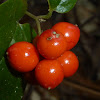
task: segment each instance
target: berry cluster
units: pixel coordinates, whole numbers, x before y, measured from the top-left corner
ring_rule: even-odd
[[[79,65],[79,62],[76,55],[71,51],[68,51],[71,49],[76,45],[79,39],[80,35],[80,31],[78,27],[77,26],[70,23],[64,22],[60,22],[56,24],[52,27],[52,28],[45,31],[39,36],[38,36],[33,40],[33,44],[23,41],[22,42],[18,42],[9,47],[7,51],[7,57],[10,64],[14,69],[20,72],[27,72],[25,75],[25,77],[29,80],[34,80],[36,77],[37,82],[42,86],[45,88],[50,89],[52,89],[58,86],[62,81],[64,77],[69,77],[73,75],[77,70]]]

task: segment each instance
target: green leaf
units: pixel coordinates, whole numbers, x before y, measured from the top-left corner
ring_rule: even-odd
[[[60,4],[56,7],[55,11],[59,13],[65,13],[69,11],[73,8],[77,1],[78,0],[61,0]]]
[[[8,64],[7,63],[4,58],[4,56],[0,61],[0,100],[13,100],[14,97],[14,100],[21,100],[21,98],[23,94],[21,79],[18,77],[13,76],[17,73],[14,73],[16,71],[12,70],[13,72],[13,75],[8,68],[9,68]],[[31,40],[31,36],[30,25],[28,24],[20,24],[16,22],[15,29],[14,33],[12,34],[14,34],[12,38],[9,40],[11,40],[9,46],[17,42],[22,41],[26,41],[30,42]],[[13,23],[12,24],[13,26]]]
[[[31,42],[31,34],[30,25],[28,24],[21,24],[17,23],[16,28],[14,35],[10,44],[11,45],[15,43],[20,41],[24,41]]]
[[[55,11],[59,13],[65,13],[70,11],[75,5],[77,1],[78,0],[48,0],[49,5],[49,9]],[[54,5],[53,3],[54,1]]]
[[[20,18],[24,15],[27,8],[27,5],[25,0],[7,0],[7,1],[1,4],[0,7],[0,47],[1,45],[0,50],[0,61],[3,55],[4,55],[5,51],[8,47],[10,43],[15,32],[17,22],[16,24],[16,21],[20,20]]]
[[[48,0],[49,8],[50,10],[54,10],[59,4],[61,0]]]
[[[21,83],[21,79],[12,75],[10,71],[9,71],[7,66],[6,63],[4,56],[0,62],[0,100],[21,100],[21,99],[23,95],[23,91],[21,87],[22,81]]]
[[[24,15],[26,10],[27,10],[27,4],[25,0],[7,0],[7,1],[1,4],[0,7],[0,27],[12,21],[16,21],[20,20],[20,18]]]
[[[26,4],[26,0],[7,0],[7,1],[1,4],[0,7],[0,100],[21,100],[22,95],[23,97],[23,93],[21,77],[17,77],[21,74],[18,73],[10,67],[9,66],[6,59],[4,57],[6,51],[8,47],[16,42],[22,41],[26,41],[30,42],[31,40],[31,36],[30,25],[28,24],[23,24],[23,25],[18,23],[18,22],[21,18],[22,17],[23,17],[27,8]]]
[[[12,39],[13,35],[15,32],[16,26],[16,22],[14,21],[15,22],[10,22],[6,24],[1,27],[0,28],[0,61],[4,55],[4,54],[10,43]]]

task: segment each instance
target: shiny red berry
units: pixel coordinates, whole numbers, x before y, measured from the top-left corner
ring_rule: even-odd
[[[9,47],[7,51],[7,57],[9,62],[13,69],[14,68],[16,70],[20,72],[27,72],[33,70],[36,66],[39,61],[39,57],[38,53],[36,49],[32,44],[28,42],[22,41],[23,42],[18,42]]]
[[[44,58],[49,59],[55,59],[60,56],[60,55],[66,51],[66,49],[67,45],[65,37],[60,33],[58,33],[52,29],[49,29],[45,31],[39,36],[37,43],[37,48],[39,52]]]
[[[78,69],[79,65],[79,62],[77,56],[71,51],[65,51],[67,52],[63,52],[65,53],[63,54],[58,58],[57,59],[61,65],[64,71],[64,75],[65,77],[69,77],[73,75]]]
[[[62,81],[64,77],[63,69],[62,68],[60,64],[57,60],[43,60],[39,62],[35,69],[35,74],[36,78],[40,85],[44,87],[44,88],[51,89],[52,89],[58,86]]]
[[[73,48],[77,43],[79,41],[80,35],[80,30],[77,25],[74,25],[70,23],[66,22],[60,22],[56,24],[51,28],[54,30],[58,33],[59,33],[63,34],[66,39],[67,45],[67,50],[69,50]]]

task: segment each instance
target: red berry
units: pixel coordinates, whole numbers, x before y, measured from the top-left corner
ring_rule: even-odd
[[[38,52],[37,52],[35,47],[30,43],[23,41],[22,42],[18,42],[14,44],[8,48],[7,53],[8,60],[11,66],[16,70],[20,72],[27,72],[33,70],[39,61],[39,59]]]
[[[71,51],[67,51],[58,58],[57,59],[60,63],[63,68],[64,72],[64,76],[67,77],[72,76],[77,70],[79,66],[79,62],[76,55],[72,52]]]
[[[39,38],[39,35],[37,35],[33,40],[33,42],[32,42],[35,47],[37,48],[37,42]],[[46,59],[41,55],[39,53],[39,56],[40,60]]]
[[[64,77],[63,69],[62,68],[60,64],[57,60],[43,60],[39,62],[35,69],[35,74],[36,78],[40,85],[44,87],[44,88],[51,89],[52,89],[58,86],[62,81]]]
[[[37,35],[33,40],[32,42],[35,47],[37,48],[37,40],[38,42],[39,35]]]
[[[70,23],[66,22],[60,22],[56,24],[51,28],[54,29],[57,33],[61,33],[65,36],[63,37],[66,37],[67,45],[67,50],[69,50],[73,48],[77,43],[79,40],[80,34],[80,30],[77,25],[74,25]]]
[[[58,57],[65,51],[67,46],[65,37],[61,34],[59,33],[58,33],[52,29],[47,29],[49,30],[44,31],[40,36],[38,39],[37,44],[37,48],[40,54],[47,59],[54,59]]]

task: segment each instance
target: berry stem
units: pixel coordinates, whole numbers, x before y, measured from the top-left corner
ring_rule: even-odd
[[[26,10],[26,15],[27,15],[35,20],[37,25],[38,31],[38,35],[42,34],[41,33],[41,27],[39,19],[36,17],[38,16],[36,16],[31,13],[27,11]]]
[[[36,16],[31,13],[27,11],[26,10],[25,14],[32,18],[36,20],[38,18]]]
[[[41,35],[42,31],[41,32],[41,27],[40,23],[38,19],[36,19],[36,22],[38,30],[38,35]]]
[[[38,19],[49,19],[52,15],[53,11],[51,10],[49,10],[48,14],[44,15],[37,16]]]
[[[26,10],[26,15],[27,15],[36,21],[38,31],[38,35],[41,35],[42,32],[41,29],[40,21],[38,20],[43,19],[49,19],[52,15],[53,11],[51,10],[50,9],[47,15],[44,15],[36,16],[31,13],[27,11]]]

